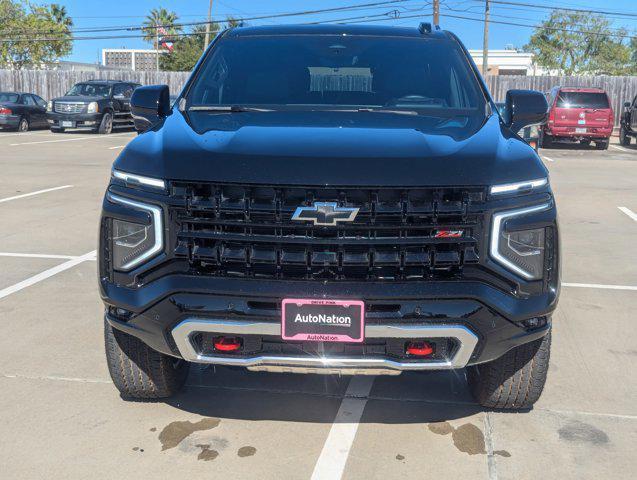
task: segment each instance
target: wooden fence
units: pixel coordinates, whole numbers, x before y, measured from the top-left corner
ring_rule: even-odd
[[[35,93],[46,99],[62,95],[76,82],[89,80],[97,77],[105,79],[119,79],[137,82],[144,85],[155,84],[169,84],[171,93],[176,94],[180,91],[189,75],[189,72],[175,72],[103,71],[98,73],[86,71],[24,70],[0,70],[0,91],[25,91]],[[599,87],[604,88],[609,94],[615,114],[615,124],[618,125],[624,102],[632,100],[637,94],[637,76],[626,77],[598,76],[561,77],[557,76],[487,76],[487,83],[495,101],[503,101],[507,90],[512,89],[533,89],[546,92],[556,85]]]

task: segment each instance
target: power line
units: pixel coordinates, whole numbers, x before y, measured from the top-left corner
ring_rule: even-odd
[[[581,13],[592,13],[606,15],[612,15],[622,17],[637,17],[637,13],[631,13],[590,9],[566,7],[555,7],[537,4],[499,0],[490,0],[491,3],[496,4],[505,5],[522,6],[530,8],[550,10],[554,11],[556,10],[569,11]],[[486,1],[484,0],[472,0],[483,3]]]
[[[330,8],[290,12],[285,12],[277,14],[237,18],[237,20],[245,21],[251,21],[278,18],[284,18],[297,16],[312,15],[322,13],[336,12],[361,9],[371,7],[379,7],[394,4],[405,3],[414,0],[385,0],[381,1]],[[208,20],[203,21],[175,23],[168,25],[153,25],[147,26],[143,25],[139,25],[104,27],[89,27],[81,29],[69,29],[70,33],[82,32],[85,33],[95,33],[111,31],[127,31],[150,30],[162,27],[183,27],[203,25],[210,23]],[[60,34],[49,30],[39,30],[41,31],[19,32],[14,32],[6,31],[0,32],[0,36],[4,37],[17,33],[21,35],[48,34]],[[215,19],[211,23],[224,23],[225,19],[219,20]]]

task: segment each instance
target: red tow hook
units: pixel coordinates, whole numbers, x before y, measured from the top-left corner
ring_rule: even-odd
[[[432,355],[434,351],[434,348],[428,342],[424,341],[417,341],[415,342],[411,342],[407,343],[406,349],[406,353],[409,355],[418,356],[422,357]]]
[[[238,350],[241,346],[241,342],[240,338],[234,337],[217,337],[214,341],[214,346],[215,350],[226,352],[230,352]]]

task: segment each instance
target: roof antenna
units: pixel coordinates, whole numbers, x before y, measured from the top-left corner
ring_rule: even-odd
[[[418,28],[420,33],[423,34],[427,33],[431,33],[432,29],[432,27],[431,23],[427,22],[423,22],[421,23],[420,23]]]

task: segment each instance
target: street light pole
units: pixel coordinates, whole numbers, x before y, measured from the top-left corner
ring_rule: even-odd
[[[210,0],[209,3],[208,17],[208,21],[206,24],[205,38],[204,51],[205,51],[209,43],[210,39],[210,30],[211,14],[212,10],[213,0]]]
[[[486,78],[488,71],[488,49],[489,41],[488,37],[489,33],[489,15],[490,5],[489,0],[486,0],[485,5],[484,29],[483,38],[483,47],[482,70],[482,75]]]
[[[156,25],[156,71],[159,72],[159,25]]]

